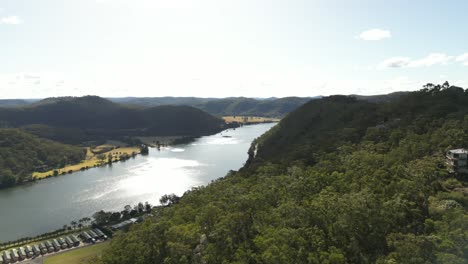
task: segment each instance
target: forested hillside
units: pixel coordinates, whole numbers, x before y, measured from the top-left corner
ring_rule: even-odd
[[[193,107],[183,106],[162,106],[146,108],[133,108],[121,105],[96,96],[87,96],[83,97],[66,97],[46,99],[25,107],[0,108],[0,124],[7,127],[20,127],[39,136],[68,143],[76,144],[85,141],[116,138],[130,136],[200,136],[214,133],[223,129],[225,123],[220,119]]]
[[[29,180],[33,171],[40,167],[53,168],[79,162],[85,157],[85,153],[82,148],[63,144],[40,138],[24,132],[18,129],[0,129],[0,187],[4,187],[13,185],[24,180]]]
[[[342,96],[335,96],[311,101],[286,117],[272,130],[254,142],[250,151],[251,158],[246,166],[238,172],[233,172],[205,187],[195,188],[185,193],[177,203],[156,209],[152,218],[114,237],[109,248],[101,258],[102,263],[328,263],[468,263],[468,189],[466,175],[449,174],[444,163],[444,152],[450,148],[468,147],[468,92],[456,87],[443,87],[431,85],[420,91],[407,94],[388,102],[373,103]]]
[[[241,97],[223,98],[207,98],[185,97],[160,97],[158,98],[111,98],[110,100],[120,103],[142,106],[148,107],[150,106],[173,105],[183,105],[192,106],[217,116],[256,116],[280,118],[293,111],[313,98],[289,97],[281,98],[259,99]]]

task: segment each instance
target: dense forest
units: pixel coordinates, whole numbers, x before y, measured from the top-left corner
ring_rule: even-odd
[[[78,144],[86,141],[115,139],[130,136],[199,136],[211,134],[221,131],[224,127],[224,121],[200,110],[189,106],[163,106],[144,108],[127,107],[96,96],[87,96],[83,97],[71,97],[49,98],[24,107],[16,107],[0,108],[0,126],[7,127],[20,127],[38,136],[67,143]]]
[[[85,153],[82,148],[63,144],[44,139],[39,138],[18,129],[0,129],[0,187],[7,187],[31,178],[31,173],[38,168],[42,167],[53,168],[63,166],[66,164],[77,163],[84,159]]]
[[[241,97],[223,98],[207,98],[185,97],[157,97],[155,98],[111,98],[110,100],[121,103],[143,106],[177,105],[186,105],[195,107],[216,116],[259,116],[266,117],[281,118],[299,107],[313,98],[290,97],[280,98],[276,98],[258,99]]]
[[[240,97],[220,98],[177,97],[126,97],[122,98],[107,98],[111,101],[120,104],[147,108],[151,107],[172,105],[175,106],[191,106],[199,109],[211,114],[219,117],[224,116],[231,116],[235,115],[242,116],[257,116],[279,118],[296,109],[308,101],[313,98],[290,97],[280,98],[271,98],[261,99]],[[8,107],[29,106],[46,102],[50,103],[57,100],[52,98],[41,101],[32,99],[26,100],[11,99],[0,100],[0,107]]]
[[[193,188],[178,199],[154,210],[154,216],[135,226],[127,233],[116,234],[100,261],[107,264],[120,263],[325,263],[333,264],[346,263],[468,263],[468,185],[466,175],[450,174],[445,166],[443,153],[450,148],[468,147],[468,91],[455,87],[427,84],[423,90],[406,94],[391,100],[371,102],[343,96],[333,96],[311,101],[287,116],[273,129],[255,141],[249,152],[251,157],[245,167],[237,172],[233,172],[205,187]]]

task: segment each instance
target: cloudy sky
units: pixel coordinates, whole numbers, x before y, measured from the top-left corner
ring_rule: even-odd
[[[465,1],[373,0],[103,0],[0,0],[0,98],[38,98],[69,95],[77,96],[89,94],[114,97],[131,96],[188,96],[211,97],[241,96],[256,97],[310,96],[336,94],[379,94],[403,90],[417,90],[426,82],[440,83],[446,81],[468,88],[468,5]]]

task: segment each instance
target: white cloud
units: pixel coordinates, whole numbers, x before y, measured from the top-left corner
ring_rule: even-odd
[[[458,62],[462,63],[464,66],[468,66],[468,53],[463,53],[465,54],[462,54],[458,56],[457,56],[455,60]]]
[[[387,68],[399,68],[408,66],[408,65],[411,61],[411,59],[407,57],[394,57],[387,59],[380,64],[378,68],[380,69]]]
[[[0,18],[0,24],[19,25],[18,24],[24,23],[22,22],[24,21],[17,16],[8,16],[6,17]]]
[[[432,53],[430,54],[424,58],[417,60],[413,60],[407,65],[410,67],[426,67],[438,64],[442,64],[443,65],[448,63],[453,57],[443,53]]]
[[[462,54],[456,57],[456,61],[460,62],[467,61],[468,59],[468,53],[463,53],[465,54]]]
[[[372,41],[383,40],[381,39],[391,38],[391,32],[387,30],[379,29],[372,29],[364,31],[358,35],[358,39],[359,38],[363,40]]]
[[[418,67],[427,67],[435,65],[444,65],[451,61],[454,57],[443,53],[430,53],[429,55],[423,58],[414,60],[410,58],[406,57],[392,57],[383,61],[378,67],[379,69],[390,68]]]

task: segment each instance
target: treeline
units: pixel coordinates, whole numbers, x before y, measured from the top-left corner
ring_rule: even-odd
[[[0,129],[0,187],[7,187],[24,181],[31,180],[32,171],[44,170],[48,170],[70,164],[78,163],[85,158],[85,152],[82,148],[63,144],[40,138],[17,129]]]
[[[0,126],[22,128],[29,132],[42,137],[70,144],[80,144],[84,142],[114,139],[123,140],[129,137],[142,136],[201,136],[215,133],[221,131],[224,127],[224,121],[198,109],[186,106],[162,106],[146,108],[124,106],[96,96],[87,96],[83,97],[70,97],[50,98],[22,107],[16,107],[0,108]]]
[[[95,213],[92,216],[94,220],[93,223],[98,226],[102,226],[116,224],[122,221],[128,220],[129,219],[143,216],[145,214],[150,213],[153,207],[150,203],[146,202],[144,204],[141,202],[136,205],[132,207],[133,206],[127,205],[125,206],[122,211],[111,211],[107,212],[102,210]]]
[[[140,106],[150,107],[166,105],[185,105],[194,107],[217,116],[256,116],[280,118],[293,111],[310,100],[317,98],[297,97],[271,98],[265,99],[260,99],[240,97],[222,98],[207,98],[185,97],[168,97],[140,98],[130,97],[128,98],[110,98],[110,100],[115,102]]]
[[[155,216],[132,228],[129,233],[117,235],[100,261],[106,263],[364,263],[468,263],[468,216],[467,179],[465,175],[449,174],[444,163],[444,152],[450,148],[466,147],[468,143],[468,92],[456,87],[440,87],[432,86],[387,102],[371,103],[341,96],[330,97],[310,102],[282,120],[279,125],[254,143],[251,152],[252,157],[248,165],[238,172],[233,172],[205,187],[194,188],[171,206],[158,208]]]

